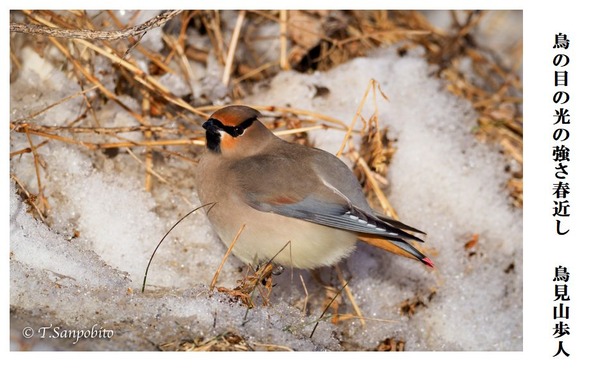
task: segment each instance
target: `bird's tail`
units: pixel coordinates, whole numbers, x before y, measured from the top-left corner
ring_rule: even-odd
[[[359,240],[380,248],[392,253],[406,257],[417,259],[429,267],[434,268],[434,263],[427,257],[411,245],[403,241],[390,241],[387,239],[370,235],[359,234]]]

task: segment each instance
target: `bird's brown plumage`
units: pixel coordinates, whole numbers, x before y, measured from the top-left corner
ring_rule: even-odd
[[[421,240],[405,231],[419,231],[397,221],[378,216],[369,206],[355,177],[343,162],[327,152],[287,142],[277,137],[258,120],[259,112],[246,106],[229,106],[215,112],[204,126],[207,130],[207,143],[209,147],[201,156],[198,169],[197,187],[200,198],[204,203],[217,202],[207,216],[221,239],[227,246],[243,225],[244,230],[233,248],[234,254],[246,263],[254,264],[274,258],[275,263],[300,268],[313,268],[334,264],[350,253],[359,238],[397,254],[402,251],[430,266],[432,262],[405,240]]]

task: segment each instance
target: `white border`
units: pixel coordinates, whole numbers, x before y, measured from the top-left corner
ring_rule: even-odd
[[[525,172],[524,291],[524,352],[432,352],[393,354],[359,353],[253,353],[169,354],[135,353],[9,353],[3,371],[21,384],[29,383],[44,387],[67,387],[67,383],[81,387],[108,382],[124,385],[152,385],[164,388],[207,385],[269,388],[296,385],[307,387],[343,386],[377,388],[381,386],[431,388],[452,385],[465,389],[478,388],[494,389],[514,385],[535,384],[538,388],[586,383],[597,374],[591,369],[600,345],[597,332],[598,294],[596,288],[600,261],[597,248],[600,193],[597,184],[600,153],[595,149],[599,144],[596,114],[599,110],[595,93],[600,85],[598,78],[596,14],[592,8],[585,8],[577,1],[447,1],[361,1],[343,2],[343,9],[394,9],[524,9]],[[570,176],[573,232],[565,242],[558,242],[551,232],[551,192],[553,168],[548,155],[551,146],[552,92],[551,66],[553,33],[566,32],[572,40],[570,75],[573,117],[576,121],[570,146],[574,160]],[[551,358],[556,341],[552,338],[553,268],[560,262],[569,267],[571,274],[571,335],[565,340],[571,358]],[[52,4],[35,1],[9,1],[2,16],[2,39],[5,49],[1,64],[4,77],[8,79],[8,9],[13,8],[81,8],[81,2],[68,1]],[[170,8],[247,8],[278,9],[283,5],[276,1],[215,3],[174,1],[168,4]],[[1,114],[5,128],[4,142],[0,142],[3,154],[0,165],[3,176],[0,193],[3,198],[2,216],[4,227],[8,226],[8,102]],[[85,3],[90,8],[151,8],[164,8],[165,3],[97,2]],[[319,1],[286,2],[286,8],[311,9],[339,8],[339,3]],[[3,329],[8,329],[8,290],[4,287],[1,300],[6,304],[2,316]],[[8,286],[8,260],[2,263],[3,285]],[[8,332],[3,332],[3,351],[8,351]],[[9,89],[2,88],[3,101],[9,102]],[[2,241],[2,253],[8,254],[8,239]]]

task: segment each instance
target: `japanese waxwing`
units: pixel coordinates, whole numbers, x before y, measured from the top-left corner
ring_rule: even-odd
[[[416,258],[432,268],[433,262],[404,240],[423,241],[405,231],[424,233],[398,221],[376,214],[368,204],[356,178],[349,168],[334,155],[318,149],[287,142],[276,136],[257,119],[261,114],[250,107],[235,105],[217,110],[205,123],[207,150],[203,151],[199,161],[197,187],[201,202],[205,204],[216,202],[207,215],[215,231],[226,246],[230,245],[239,231],[244,226],[232,250],[236,257],[248,264],[257,265],[270,260],[285,267],[308,269],[333,265],[351,253],[359,239],[392,252]]]

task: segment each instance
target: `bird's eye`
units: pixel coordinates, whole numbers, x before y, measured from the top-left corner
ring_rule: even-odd
[[[252,125],[252,124],[256,119],[256,117],[253,117],[246,120],[234,128],[236,130],[234,130],[236,134],[235,136],[242,135],[246,129]]]

